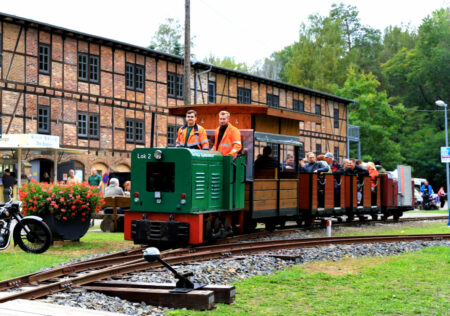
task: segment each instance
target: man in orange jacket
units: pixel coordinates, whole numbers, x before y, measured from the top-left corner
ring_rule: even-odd
[[[216,129],[215,134],[215,143],[212,149],[220,152],[224,155],[230,155],[236,158],[238,153],[242,149],[241,139],[241,135],[239,129],[235,127],[230,123],[229,124],[230,113],[226,111],[221,111],[219,114],[219,122],[220,126]]]
[[[206,131],[201,125],[196,124],[197,116],[197,112],[194,110],[188,110],[186,114],[186,124],[179,129],[177,134],[176,147],[186,147],[192,149],[198,149],[209,150],[209,144],[207,136]]]

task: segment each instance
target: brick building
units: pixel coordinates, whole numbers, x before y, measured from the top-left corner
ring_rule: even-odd
[[[130,167],[130,153],[135,147],[166,146],[174,143],[177,127],[183,124],[182,120],[168,115],[168,106],[183,104],[183,58],[124,43],[6,14],[0,14],[0,98],[1,130],[3,134],[20,133],[35,133],[56,135],[60,136],[61,147],[87,149],[89,154],[78,156],[63,155],[60,160],[77,169],[86,176],[93,165],[102,171],[127,171]],[[192,64],[191,93],[193,103],[224,103],[263,104],[282,109],[300,118],[299,136],[304,145],[304,151],[322,152],[329,151],[340,157],[346,156],[347,106],[349,100],[325,93],[201,63]],[[52,157],[29,154],[27,159],[35,170],[34,176],[38,181],[44,171],[51,171]]]

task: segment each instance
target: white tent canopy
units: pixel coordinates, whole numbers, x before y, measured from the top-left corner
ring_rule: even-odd
[[[82,154],[87,152],[87,150],[65,148],[61,148],[59,145],[60,141],[59,136],[36,134],[9,134],[1,136],[0,140],[0,152],[12,152],[13,156],[17,157],[18,168],[17,181],[17,195],[21,184],[22,153],[25,151],[30,151],[39,155],[41,154],[54,155],[54,180],[57,181],[57,168],[58,154],[62,153],[77,154]]]

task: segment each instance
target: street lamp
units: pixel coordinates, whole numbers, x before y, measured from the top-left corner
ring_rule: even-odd
[[[448,136],[447,117],[447,105],[444,101],[440,100],[439,100],[434,103],[438,106],[443,107],[444,107],[445,121],[445,144],[448,149]],[[447,204],[449,212],[448,225],[450,225],[450,210],[449,191],[450,187],[449,168],[449,163],[446,163],[446,169],[447,189]]]

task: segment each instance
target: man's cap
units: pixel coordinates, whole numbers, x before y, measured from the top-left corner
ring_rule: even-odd
[[[328,152],[324,155],[324,156],[328,158],[334,159],[334,155],[332,153]]]

